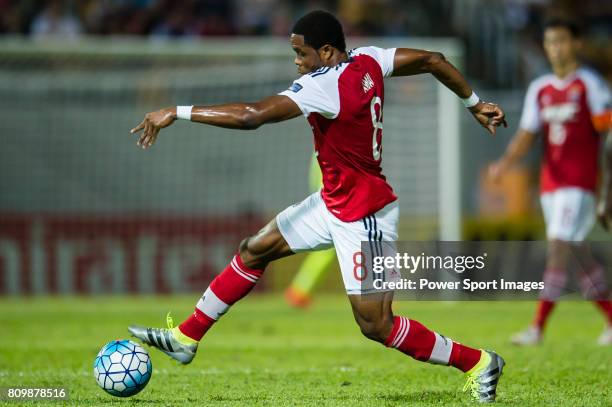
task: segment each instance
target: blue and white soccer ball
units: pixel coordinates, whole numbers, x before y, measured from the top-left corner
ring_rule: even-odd
[[[128,397],[136,394],[144,388],[150,379],[152,374],[152,364],[149,355],[146,350],[139,345],[129,340],[116,340],[105,344],[95,358],[94,365],[94,376],[99,386],[108,393],[114,396],[123,397]]]

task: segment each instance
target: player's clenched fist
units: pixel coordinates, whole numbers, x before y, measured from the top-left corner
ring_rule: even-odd
[[[153,112],[147,113],[141,123],[130,131],[131,135],[141,131],[137,145],[146,148],[151,146],[155,141],[160,130],[172,124],[176,119],[176,108],[166,108]]]
[[[493,135],[496,133],[496,127],[502,126],[507,127],[507,124],[505,118],[505,114],[499,106],[493,103],[489,103],[481,101],[469,109],[479,123]]]

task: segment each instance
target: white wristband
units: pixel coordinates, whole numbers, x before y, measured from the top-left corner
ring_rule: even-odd
[[[178,106],[176,107],[177,117],[179,119],[187,120],[191,120],[191,114],[193,106],[193,105],[189,106]]]
[[[480,102],[480,98],[478,96],[475,92],[471,92],[473,93],[467,98],[461,98],[461,100],[463,104],[466,108],[470,108],[474,106]]]

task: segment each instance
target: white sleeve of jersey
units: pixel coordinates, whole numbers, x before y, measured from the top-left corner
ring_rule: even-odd
[[[320,84],[307,74],[294,81],[292,85],[286,90],[278,94],[286,96],[293,100],[301,110],[303,114],[307,117],[312,113],[318,113],[327,118],[333,119],[338,115],[340,110],[339,101],[333,100],[330,94],[324,91]]]
[[[353,55],[364,54],[368,55],[377,61],[381,68],[384,77],[390,77],[393,73],[394,59],[396,48],[388,48],[388,49],[372,46],[362,47],[353,50]]]
[[[525,98],[521,117],[519,125],[519,128],[527,131],[531,133],[536,133],[540,130],[542,125],[538,105],[537,97],[540,87],[538,81],[533,81],[528,88]]]
[[[586,87],[587,97],[587,102],[591,115],[598,115],[611,108],[612,100],[610,89],[604,80],[598,75],[592,71],[583,69],[580,73]]]

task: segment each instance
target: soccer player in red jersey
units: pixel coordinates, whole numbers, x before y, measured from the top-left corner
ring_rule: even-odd
[[[517,345],[534,345],[540,343],[546,322],[566,284],[566,270],[570,256],[575,256],[581,265],[580,282],[584,297],[594,301],[606,316],[607,326],[597,342],[602,345],[612,345],[612,305],[609,299],[609,291],[602,268],[593,258],[584,241],[594,224],[596,210],[595,197],[598,181],[600,146],[605,135],[610,129],[611,121],[610,107],[611,101],[610,91],[604,80],[593,71],[580,66],[577,55],[580,44],[577,26],[569,21],[551,20],[544,27],[544,49],[554,72],[536,79],[529,86],[518,131],[504,154],[490,169],[491,176],[498,178],[511,166],[527,153],[539,133],[543,134],[543,160],[540,179],[541,203],[545,219],[548,244],[548,255],[544,278],[545,287],[542,291],[533,324],[525,330],[514,335],[510,340]],[[607,219],[612,211],[612,204],[610,171],[612,167],[612,138],[608,136],[603,143],[605,151],[604,176],[597,212],[600,220],[607,230]]]
[[[365,47],[347,50],[341,25],[333,15],[321,10],[304,15],[294,26],[289,42],[296,54],[295,63],[301,76],[285,91],[255,103],[234,103],[212,106],[177,106],[150,113],[131,133],[143,131],[137,144],[146,149],[154,143],[160,130],[170,125],[178,118],[211,125],[237,129],[254,129],[264,124],[305,116],[314,134],[315,151],[323,176],[323,189],[309,196],[303,201],[284,210],[256,234],[243,240],[229,265],[214,279],[197,304],[194,313],[177,327],[166,329],[130,326],[130,332],[143,341],[158,348],[182,363],[189,363],[195,355],[198,343],[213,324],[252,289],[270,262],[297,252],[317,250],[334,247],[338,257],[343,279],[356,321],[366,337],[398,350],[420,361],[453,366],[468,374],[467,387],[476,400],[493,402],[504,362],[496,353],[472,348],[453,341],[408,318],[395,315],[391,309],[393,291],[373,293],[363,291],[360,276],[354,273],[354,255],[361,251],[361,241],[393,242],[397,240],[398,205],[394,194],[381,171],[381,151],[385,77],[430,73],[461,98],[477,121],[494,135],[497,126],[505,124],[504,114],[498,106],[480,101],[461,74],[439,53],[413,49]]]

